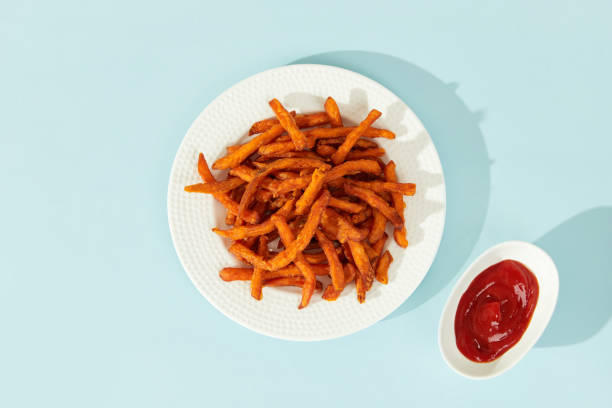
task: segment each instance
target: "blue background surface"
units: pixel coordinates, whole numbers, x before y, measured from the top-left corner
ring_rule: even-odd
[[[4,0],[0,6],[0,182],[2,186],[0,250],[0,406],[7,407],[197,407],[248,406],[252,407],[371,406],[384,401],[387,406],[467,406],[494,401],[497,407],[610,405],[612,324],[612,211],[610,97],[612,93],[611,2],[395,2],[243,2],[124,2],[40,1],[18,2]],[[308,344],[275,340],[251,332],[224,317],[200,296],[181,268],[170,239],[166,215],[166,188],[173,157],[189,125],[206,105],[227,87],[259,71],[297,61],[338,65],[372,77],[399,95],[425,123],[439,151],[447,179],[448,215],[445,235],[433,268],[415,294],[391,316],[365,331],[337,340]],[[437,349],[437,325],[442,306],[461,270],[488,246],[510,239],[533,241],[552,254],[562,276],[558,309],[541,341],[514,369],[495,379],[479,382],[460,377],[445,365]]]

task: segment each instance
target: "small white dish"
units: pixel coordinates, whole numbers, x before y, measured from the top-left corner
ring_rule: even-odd
[[[467,268],[454,287],[444,308],[441,316],[438,334],[438,340],[441,353],[447,364],[458,373],[469,378],[478,379],[485,379],[499,375],[508,370],[520,361],[535,344],[549,323],[556,305],[559,289],[559,281],[557,268],[549,255],[540,248],[530,243],[518,241],[508,241],[497,245],[487,250]],[[506,259],[512,259],[522,263],[531,270],[538,280],[539,290],[538,300],[529,326],[519,341],[511,349],[494,361],[487,363],[476,363],[465,357],[457,348],[454,327],[455,316],[459,300],[474,278],[488,267]]]

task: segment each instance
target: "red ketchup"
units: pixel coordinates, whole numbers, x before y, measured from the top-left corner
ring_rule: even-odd
[[[489,267],[479,274],[471,283],[461,298],[455,316],[455,333],[457,347],[465,357],[476,362],[490,362],[500,357],[518,342],[526,330],[532,317],[538,298],[539,289],[537,280],[533,273],[523,264],[514,260],[504,260]]]

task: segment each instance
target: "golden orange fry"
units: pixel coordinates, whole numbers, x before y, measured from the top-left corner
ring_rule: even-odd
[[[406,206],[401,193],[397,192],[391,192],[392,200],[394,207],[402,219],[402,227],[394,230],[393,234],[396,242],[400,247],[405,248],[409,245],[409,243],[406,236],[407,234],[405,223],[404,211]],[[387,182],[397,182],[396,167],[394,161],[390,161],[384,168],[383,173]]]
[[[351,213],[359,213],[365,210],[367,208],[362,204],[353,202],[333,197],[331,197],[328,206],[337,208],[346,212]]]
[[[345,161],[346,157],[357,141],[374,122],[381,116],[381,112],[373,108],[369,113],[365,119],[359,124],[359,126],[349,133],[346,137],[345,141],[340,145],[335,153],[330,157],[335,165],[339,164]]]
[[[383,194],[387,192],[392,193],[397,193],[410,196],[414,195],[416,190],[416,185],[412,183],[401,183],[386,181],[363,181],[351,180],[351,183],[359,187],[367,189],[375,192],[379,194]]]
[[[219,182],[203,183],[199,183],[191,185],[185,186],[184,189],[187,192],[202,193],[206,193],[211,194],[216,192],[221,193],[230,191],[245,183],[245,181],[236,177],[235,177]]]
[[[307,211],[318,195],[320,191],[323,186],[324,181],[326,172],[317,168],[316,168],[311,177],[311,181],[304,191],[302,195],[296,203],[295,208],[296,214],[301,215]]]
[[[342,119],[336,101],[332,97],[328,97],[325,102],[324,105],[325,110],[329,118],[330,123],[332,128],[342,127],[343,125]]]
[[[376,267],[375,275],[377,280],[383,284],[388,284],[388,270],[389,266],[393,260],[393,258],[388,250],[378,259]]]
[[[287,132],[291,138],[296,150],[299,151],[306,149],[306,137],[302,132],[297,125],[295,120],[284,107],[277,99],[273,99],[268,103],[276,115],[278,119],[280,124]]]
[[[282,134],[284,130],[281,125],[275,125],[265,132],[257,136],[246,143],[240,146],[237,150],[222,158],[217,160],[213,165],[214,170],[215,169],[221,170],[235,167],[244,161],[252,154],[258,150],[260,146],[267,144]]]
[[[373,209],[373,222],[368,239],[369,243],[373,244],[379,240],[384,234],[387,221],[386,217],[377,209]]]
[[[356,150],[350,151],[346,157],[347,160],[354,160],[366,158],[377,157],[381,157],[386,153],[384,148],[372,148],[370,149],[360,150]]]
[[[367,291],[371,287],[374,277],[374,270],[367,255],[363,246],[361,242],[349,240],[348,243],[355,264],[358,270],[360,275],[364,281]]]
[[[315,273],[314,271],[304,257],[301,251],[297,251],[295,256],[294,263],[302,273],[305,279],[305,283],[303,287],[302,298],[299,308],[303,308],[307,306],[314,290],[315,282]],[[295,241],[294,233],[286,222],[284,218],[276,215],[272,215],[271,219],[277,229],[284,246],[287,248]]]
[[[327,258],[331,278],[333,287],[337,290],[341,290],[344,286],[344,274],[343,269],[334,245],[321,231],[317,230],[316,232],[316,236],[320,246],[323,250]]]
[[[251,296],[257,300],[261,300],[262,298],[263,277],[265,272],[262,268],[255,267],[252,274],[251,283]],[[268,255],[268,241],[266,236],[262,235],[259,239],[258,248],[257,254],[264,259],[266,259]]]

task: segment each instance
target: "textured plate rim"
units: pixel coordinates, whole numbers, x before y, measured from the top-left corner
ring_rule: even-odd
[[[340,338],[365,330],[389,316],[411,297],[420,286],[425,277],[429,272],[437,256],[446,227],[446,213],[447,203],[444,170],[438,151],[432,138],[420,119],[404,101],[382,84],[360,73],[336,66],[320,64],[290,64],[265,70],[244,78],[228,88],[211,100],[192,122],[182,139],[176,151],[169,176],[166,201],[168,224],[174,248],[182,267],[193,285],[204,298],[220,313],[234,322],[256,333],[276,339],[300,342],[311,342],[329,340]],[[248,321],[239,319],[229,314],[212,299],[197,283],[192,273],[186,266],[185,262],[178,249],[177,240],[171,219],[170,205],[172,181],[177,170],[177,164],[179,153],[186,142],[188,136],[202,116],[204,116],[213,104],[244,83],[277,71],[289,69],[296,66],[303,67],[311,67],[321,69],[336,70],[344,74],[353,75],[376,85],[395,97],[404,104],[415,120],[419,123],[431,142],[437,163],[440,167],[442,204],[441,215],[441,226],[439,235],[436,240],[435,248],[425,272],[420,278],[411,293],[405,296],[403,300],[377,319],[363,326],[334,335],[320,336],[315,335],[305,338],[297,336],[283,335],[265,330],[251,325]]]

